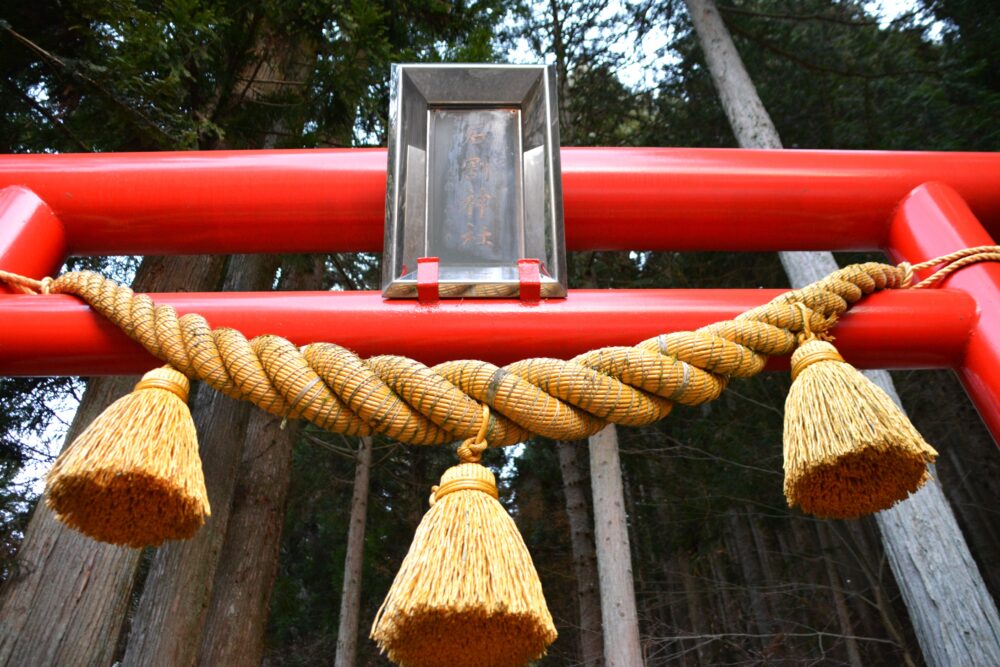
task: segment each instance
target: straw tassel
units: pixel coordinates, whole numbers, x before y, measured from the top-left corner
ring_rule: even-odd
[[[489,414],[485,414],[479,438],[467,440],[459,451],[461,463],[447,470],[433,491],[431,506],[417,530],[412,545],[374,621],[371,636],[391,660],[405,667],[518,667],[541,657],[557,636],[534,565],[516,525],[499,502],[494,474],[477,462],[486,444],[482,439]]]
[[[184,375],[169,366],[148,372],[131,393],[109,406],[61,455],[47,477],[46,499],[48,505],[62,522],[96,540],[137,548],[158,545],[166,539],[189,539],[204,522],[210,511],[198,449],[196,432],[187,403],[190,382]]]
[[[889,508],[921,487],[929,477],[927,467],[938,454],[921,436],[889,396],[841,357],[832,344],[811,337],[798,347],[791,359],[793,383],[786,401],[784,427],[784,492],[789,505],[814,515],[827,518],[854,518]]]

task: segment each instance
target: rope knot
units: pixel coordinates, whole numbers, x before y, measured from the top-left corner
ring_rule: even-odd
[[[488,430],[490,417],[490,410],[488,405],[483,404],[482,418],[480,428],[476,436],[465,440],[459,447],[457,451],[460,463],[480,463],[481,461],[483,452],[487,449],[486,435]]]
[[[429,502],[431,508],[443,498],[448,495],[460,491],[478,491],[486,494],[495,499],[499,499],[495,476],[488,468],[476,463],[461,463],[447,470],[442,477],[439,485],[433,486]]]
[[[843,358],[832,344],[818,339],[812,339],[799,347],[793,354],[791,360],[791,377],[793,382],[803,370],[816,363],[826,361],[844,362]]]
[[[812,330],[810,323],[810,319],[813,313],[813,311],[800,301],[796,301],[794,305],[799,311],[802,319],[801,326],[801,330],[796,337],[799,346],[817,337]]]
[[[908,288],[912,285],[914,277],[914,271],[911,263],[905,261],[898,264],[897,268],[901,271],[903,276],[901,286],[902,289]]]

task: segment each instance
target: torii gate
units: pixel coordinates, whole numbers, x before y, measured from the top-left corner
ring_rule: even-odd
[[[564,149],[563,158],[567,243],[571,250],[882,250],[896,261],[918,262],[961,248],[992,244],[1000,216],[1000,158],[989,154],[661,149]],[[54,273],[67,255],[378,251],[381,247],[386,155],[380,150],[346,150],[38,156],[10,156],[0,159],[0,267],[38,278]],[[503,364],[530,355],[564,358],[596,347],[634,342],[666,331],[689,330],[736,314],[776,296],[770,290],[579,290],[564,301],[543,301],[531,307],[513,302],[448,302],[429,307],[413,302],[384,302],[377,293],[229,294],[159,295],[157,300],[251,335],[274,332],[298,344],[326,338],[337,330],[337,342],[362,354],[401,353],[427,363],[444,361],[442,350]],[[982,264],[950,278],[945,290],[875,294],[838,326],[838,346],[849,360],[864,368],[954,368],[996,439],[1000,432],[1000,267]],[[70,297],[0,295],[0,374],[123,374],[148,369],[156,362],[112,326]]]

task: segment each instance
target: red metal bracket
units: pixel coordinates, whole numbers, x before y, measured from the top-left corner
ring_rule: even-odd
[[[519,297],[522,302],[530,304],[536,304],[540,302],[541,294],[540,267],[540,263],[538,259],[531,259],[525,258],[518,261]]]
[[[421,305],[436,305],[439,301],[439,257],[422,257],[417,260],[418,265],[417,270],[417,280],[418,300]]]

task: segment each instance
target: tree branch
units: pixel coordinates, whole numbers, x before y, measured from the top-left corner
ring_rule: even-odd
[[[879,25],[878,21],[873,20],[867,21],[856,21],[823,14],[791,14],[763,12],[723,5],[717,5],[717,9],[721,12],[731,14],[787,21],[811,21],[824,22],[853,27],[870,27]]]
[[[139,111],[122,102],[114,93],[108,90],[100,83],[79,71],[78,69],[14,30],[6,21],[0,20],[0,28],[27,48],[40,56],[42,60],[52,68],[84,83],[121,110],[135,128],[142,130],[158,145],[169,148],[176,148],[178,141]]]
[[[4,86],[28,105],[30,109],[41,115],[60,131],[81,148],[84,152],[93,152],[93,148],[77,136],[64,122],[9,80],[5,78],[3,81]]]
[[[845,77],[872,80],[914,75],[939,75],[941,71],[933,69],[929,70],[917,69],[892,72],[885,72],[867,73],[859,71],[841,69],[820,65],[800,57],[795,54],[778,47],[756,34],[743,30],[736,25],[730,24],[729,27],[732,33],[745,38],[764,49],[810,70],[833,74]]]

